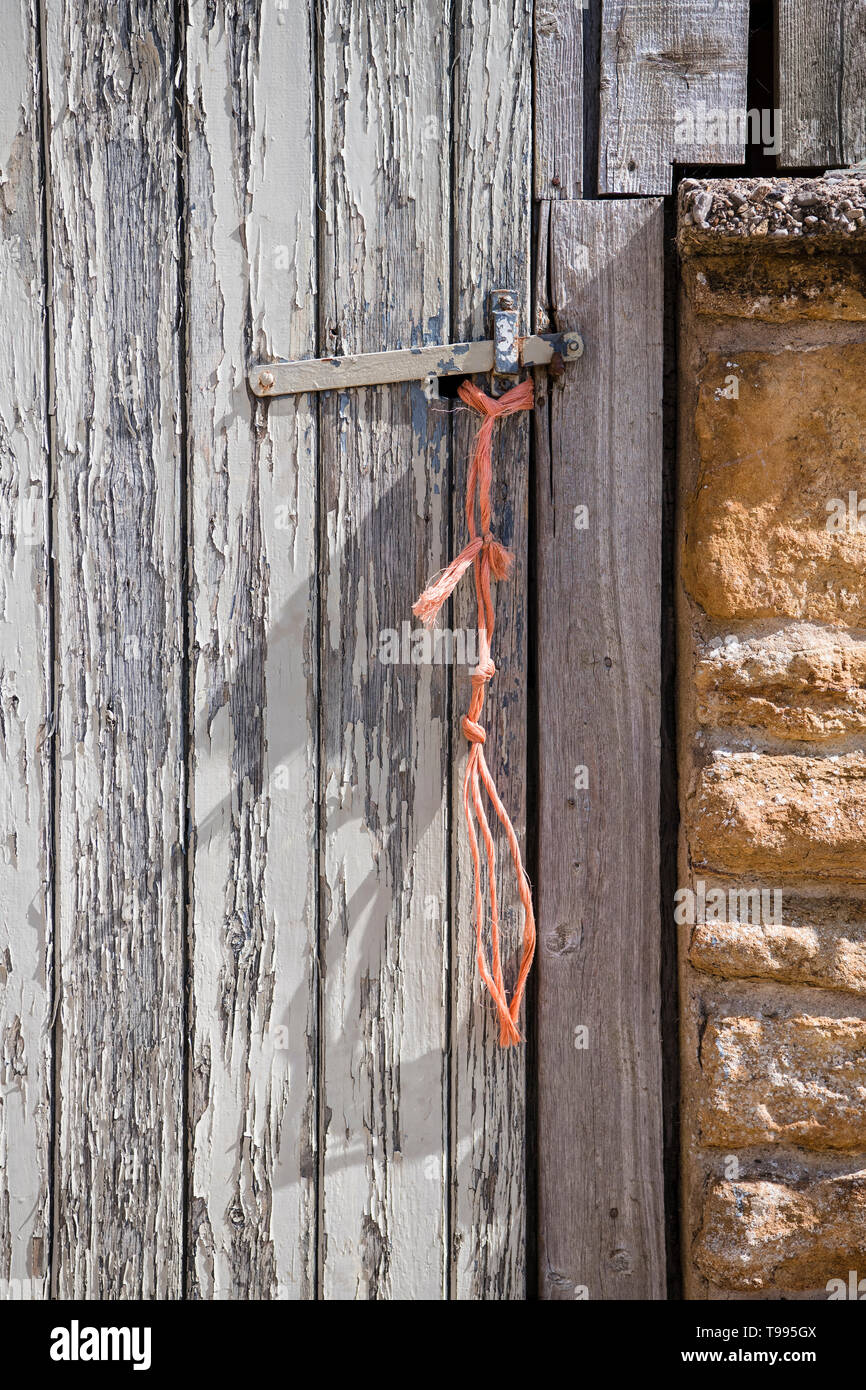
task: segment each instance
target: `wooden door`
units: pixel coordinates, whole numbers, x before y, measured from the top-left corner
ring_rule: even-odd
[[[0,416],[2,816],[0,980],[0,1281],[26,1281],[31,1296],[228,1299],[475,1299],[663,1297],[665,1279],[660,1050],[659,779],[663,210],[677,155],[668,130],[702,44],[716,56],[693,98],[744,100],[746,1],[700,6],[566,0],[118,0],[109,25],[96,0],[12,0],[4,46]],[[486,338],[489,292],[513,289],[523,332],[580,328],[587,352],[557,379],[538,371],[536,410],[501,427],[494,451],[494,527],[516,556],[511,580],[496,587],[495,679],[487,706],[487,756],[534,878],[540,933],[524,1046],[505,1052],[475,965],[471,864],[461,810],[467,666],[382,660],[382,634],[401,634],[420,589],[464,544],[463,490],[477,419],[452,397],[401,384],[258,400],[247,386],[251,363]],[[516,971],[521,913],[504,853],[498,878],[509,985]],[[476,626],[468,585],[442,619],[453,630]],[[738,158],[731,142],[696,143],[689,158]]]

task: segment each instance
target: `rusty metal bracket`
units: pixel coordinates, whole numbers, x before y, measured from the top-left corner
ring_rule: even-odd
[[[518,316],[514,290],[496,289],[490,293],[490,311],[494,348],[494,367],[491,379],[491,387],[494,395],[499,395],[516,383],[520,368],[520,358],[518,336]]]
[[[490,374],[494,394],[499,394],[513,384],[521,369],[549,365],[559,358],[562,363],[573,362],[583,354],[584,344],[579,331],[518,337],[518,318],[513,290],[494,290],[491,295],[491,339],[437,346],[428,346],[375,353],[255,364],[248,377],[251,391],[260,398],[414,381],[423,381],[427,395],[437,395],[440,376]]]

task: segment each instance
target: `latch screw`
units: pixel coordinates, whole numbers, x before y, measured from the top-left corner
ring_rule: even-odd
[[[262,371],[259,376],[259,386],[265,391],[270,390],[273,386],[275,382],[275,378],[273,373],[268,371]]]

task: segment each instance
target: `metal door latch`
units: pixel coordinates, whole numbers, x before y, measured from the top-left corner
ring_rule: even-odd
[[[279,361],[254,365],[248,375],[251,392],[262,398],[417,380],[424,382],[427,396],[437,395],[438,377],[491,373],[493,394],[499,394],[513,384],[521,368],[548,365],[558,356],[564,364],[580,358],[585,347],[578,331],[519,337],[515,293],[507,290],[494,290],[491,295],[491,338],[463,343],[417,347],[383,352],[293,361]]]

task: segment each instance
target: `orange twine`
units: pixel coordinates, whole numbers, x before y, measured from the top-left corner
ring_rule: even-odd
[[[500,581],[508,576],[513,556],[490,532],[490,489],[492,478],[492,435],[497,419],[534,407],[533,381],[525,380],[494,400],[469,381],[460,385],[458,396],[483,416],[476,440],[467,480],[466,513],[470,542],[455,560],[423,592],[411,611],[428,627],[465,572],[474,563],[479,635],[479,662],[471,677],[472,693],[469,709],[460,726],[471,746],[464,780],[463,801],[473,862],[477,961],[479,972],[494,1001],[500,1021],[500,1046],[507,1047],[521,1041],[517,1020],[535,948],[536,934],[530,884],[524,869],[515,830],[497,792],[482,749],[487,735],[480,723],[487,685],[497,670],[489,654],[495,619],[490,590],[490,575]],[[517,980],[509,1005],[507,1000],[500,959],[498,909],[495,878],[495,846],[481,798],[482,782],[504,829],[515,868],[519,895],[524,909],[523,952]],[[486,853],[490,899],[491,941],[491,970],[488,966],[483,940],[484,915],[479,847],[472,816],[473,807]],[[475,532],[476,487],[482,534]]]

